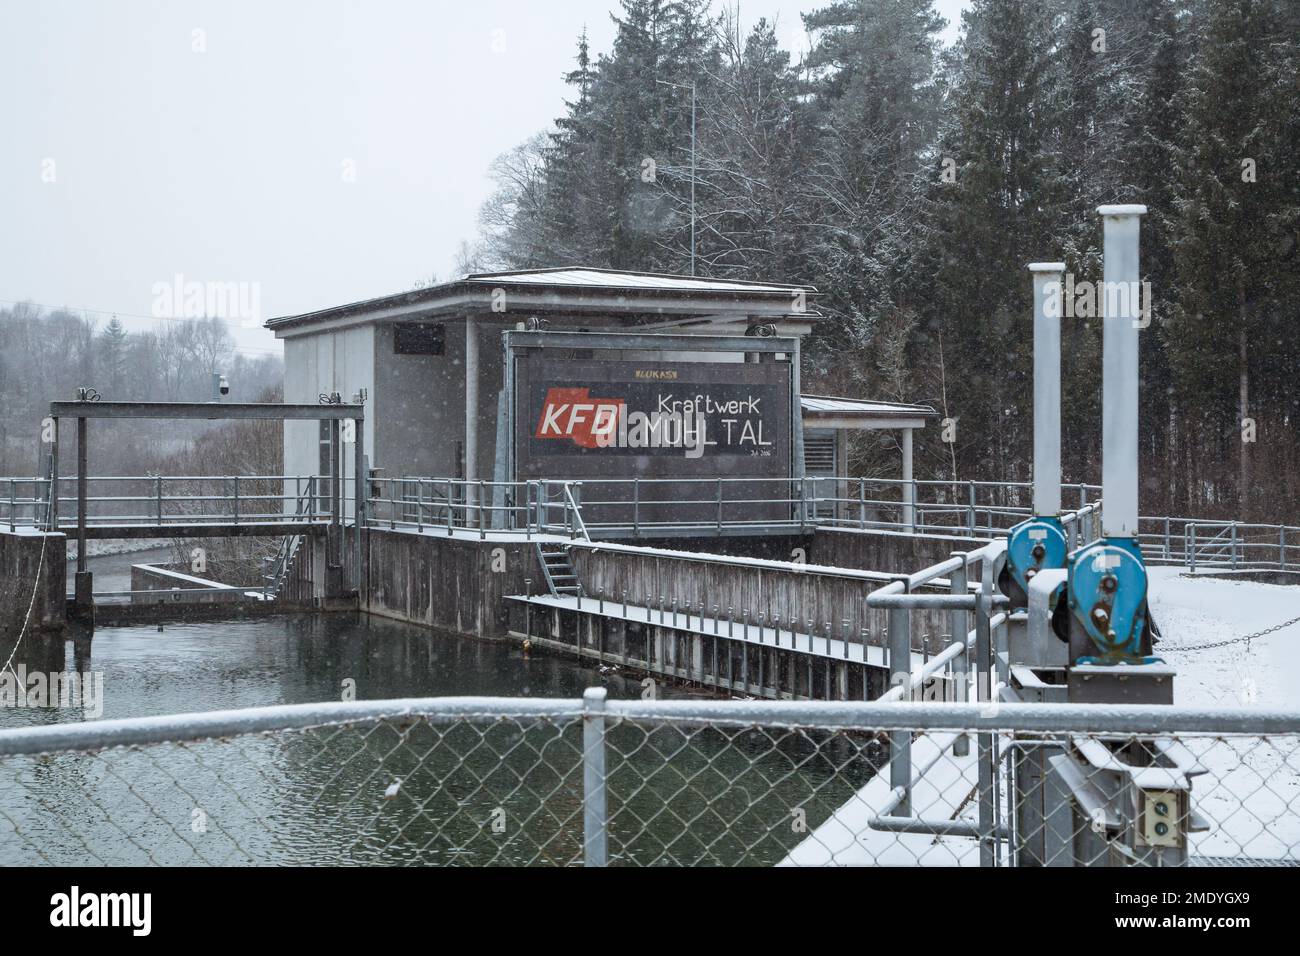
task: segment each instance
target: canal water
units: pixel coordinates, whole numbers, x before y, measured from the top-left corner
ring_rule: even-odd
[[[581,721],[570,716],[557,719],[384,723],[276,733],[216,741],[0,759],[0,863],[230,863],[524,864],[580,862],[582,851]],[[72,671],[103,674],[102,711],[92,717],[74,707],[0,707],[0,728],[333,700],[453,696],[578,698],[587,686],[604,685],[614,699],[642,696],[642,680],[554,653],[524,652],[518,643],[482,641],[362,614],[301,615],[101,628],[89,639],[20,648],[16,661],[31,671]],[[610,862],[772,864],[868,780],[883,757],[877,739],[775,728],[703,729],[621,724],[609,728]],[[658,686],[658,697],[700,694],[690,689]]]

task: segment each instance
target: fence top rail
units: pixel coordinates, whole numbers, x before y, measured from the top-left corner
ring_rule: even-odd
[[[170,742],[189,742],[217,738],[362,722],[439,717],[450,721],[467,717],[498,718],[550,717],[560,719],[581,716],[583,703],[578,699],[447,697],[297,704],[47,725],[0,730],[0,756],[71,750],[100,749]]]
[[[1194,709],[1155,705],[1127,705],[1022,703],[816,702],[796,701],[608,700],[603,711],[610,718],[694,725],[762,726],[766,725],[869,730],[944,730],[1118,735],[1176,733],[1273,735],[1300,733],[1300,711],[1253,709]],[[0,731],[0,757],[208,740],[270,732],[402,720],[441,722],[468,720],[530,719],[577,720],[585,714],[583,699],[446,697],[302,704],[25,727]]]
[[[1185,708],[1163,705],[1020,703],[747,701],[668,700],[662,701],[607,701],[605,712],[626,718],[714,723],[779,724],[873,729],[947,730],[1119,734],[1197,733],[1267,735],[1300,733],[1300,710],[1249,708]]]

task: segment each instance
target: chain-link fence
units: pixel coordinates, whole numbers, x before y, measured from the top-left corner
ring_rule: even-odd
[[[58,725],[0,732],[0,863],[104,864],[833,865],[1074,865],[1295,863],[1300,857],[1300,713],[1025,704],[607,701],[590,692],[586,701],[460,698],[279,707],[237,712]],[[897,787],[884,772],[892,738],[907,740],[911,784]]]

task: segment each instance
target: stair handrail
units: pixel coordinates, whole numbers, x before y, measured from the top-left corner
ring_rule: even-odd
[[[591,540],[581,513],[580,507],[573,493],[574,485],[580,486],[581,482],[570,482],[566,481],[563,486],[565,498],[566,512],[572,515],[572,519],[569,523],[570,534],[575,524],[581,538],[587,541]]]
[[[290,534],[282,537],[272,564],[272,573],[264,577],[266,583],[262,591],[269,599],[278,595],[291,562],[301,544],[301,534]],[[314,506],[314,480],[309,480],[306,492],[302,491],[299,484],[295,505],[294,518],[299,519]]]

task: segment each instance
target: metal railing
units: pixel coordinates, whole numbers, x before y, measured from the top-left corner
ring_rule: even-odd
[[[86,523],[88,527],[146,526],[153,527],[187,524],[317,523],[330,518],[333,509],[326,479],[315,476],[255,475],[190,476],[144,475],[88,478]],[[52,526],[50,505],[53,483],[50,478],[7,478],[7,497],[0,497],[0,526],[49,530]],[[76,478],[63,477],[58,480],[58,529],[67,530],[77,525]]]
[[[601,688],[580,699],[453,698],[295,705],[211,713],[55,724],[0,730],[0,864],[223,864],[806,865],[860,863],[964,865],[1058,862],[1025,860],[1012,792],[1030,747],[1122,747],[1155,736],[1190,753],[1202,771],[1191,863],[1293,863],[1300,859],[1300,713],[1104,705],[760,702],[607,700]],[[918,764],[910,817],[902,816],[887,764],[891,740],[909,738]],[[988,743],[993,774],[982,777],[976,759],[955,755],[950,741],[967,735]],[[1087,817],[1069,825],[1088,836]]]
[[[1031,514],[1032,486],[1029,482],[1013,482],[913,480],[909,482],[890,479],[850,478],[816,476],[808,477],[819,523],[838,527],[895,530],[900,528],[919,533],[955,533],[973,537],[985,537],[1002,533]],[[1066,506],[1080,512],[1100,500],[1101,486],[1084,484],[1069,484],[1061,486]]]
[[[369,526],[486,534],[497,533],[608,539],[811,530],[816,527],[902,531],[980,538],[998,537],[1031,514],[1029,483],[913,481],[812,476],[800,480],[751,478],[486,481],[428,477],[368,478],[365,521]],[[87,527],[205,524],[350,522],[353,479],[333,480],[326,476],[126,476],[89,479]],[[1184,566],[1189,569],[1292,570],[1300,566],[1300,527],[1171,516],[1146,516],[1139,519],[1139,544],[1148,563]],[[6,478],[8,496],[0,492],[0,528],[48,528],[51,481],[47,478]],[[1100,532],[1100,487],[1077,483],[1062,488],[1073,509],[1064,516],[1071,547],[1094,539]],[[59,479],[59,527],[68,529],[76,522],[75,478]]]

